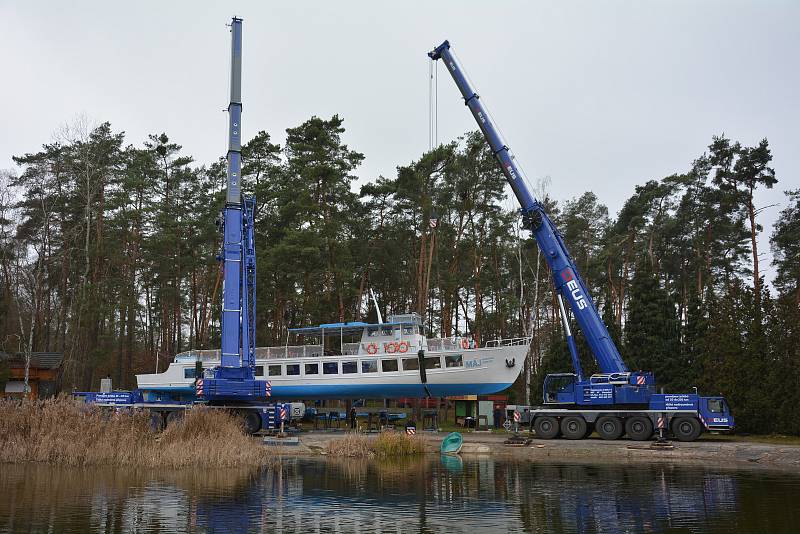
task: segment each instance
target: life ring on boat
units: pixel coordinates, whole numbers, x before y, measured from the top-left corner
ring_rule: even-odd
[[[462,338],[461,341],[461,348],[467,350],[465,349],[469,349],[470,344],[468,339],[466,338]]]
[[[402,341],[397,344],[397,351],[400,353],[405,353],[408,351],[410,344],[406,341]]]
[[[378,347],[376,343],[369,343],[366,348],[367,353],[371,355],[375,355],[378,351]]]
[[[391,342],[384,345],[384,351],[389,354],[394,354],[397,350],[397,344]]]

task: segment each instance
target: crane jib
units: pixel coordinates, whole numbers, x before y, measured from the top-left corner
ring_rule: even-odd
[[[242,313],[243,305],[248,306],[247,295],[242,290],[243,274],[242,270],[243,254],[243,211],[241,189],[241,80],[242,19],[234,18],[231,25],[231,78],[229,111],[227,166],[226,203],[224,212],[223,279],[223,303],[221,327],[221,367],[234,368],[242,366],[242,340],[249,341],[247,334],[242,334],[242,321],[248,318]]]
[[[428,54],[432,60],[442,59],[488,143],[521,207],[523,216],[551,270],[555,287],[568,303],[601,371],[605,373],[619,373],[628,371],[597,310],[559,233],[542,206],[532,194],[526,182],[524,175],[507,146],[504,142],[479,96],[469,82],[459,63],[451,51],[449,42],[445,41]]]

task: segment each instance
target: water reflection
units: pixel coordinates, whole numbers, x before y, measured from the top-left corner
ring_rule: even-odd
[[[488,458],[433,457],[403,462],[347,460],[284,459],[272,469],[257,472],[246,470],[156,472],[105,469],[81,470],[36,466],[0,465],[0,531],[57,532],[247,532],[467,532],[490,531],[529,532],[663,532],[679,529],[694,531],[791,532],[800,517],[794,504],[800,495],[800,477],[755,471],[723,471],[691,466],[635,464],[611,465],[569,465],[524,461],[504,461]]]

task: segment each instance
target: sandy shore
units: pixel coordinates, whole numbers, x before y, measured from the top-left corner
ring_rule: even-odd
[[[545,440],[533,439],[528,446],[508,446],[503,443],[509,436],[496,434],[471,432],[463,434],[464,442],[461,454],[466,456],[477,455],[488,455],[519,459],[556,461],[563,460],[583,462],[648,462],[691,463],[724,467],[781,469],[800,473],[800,446],[740,441],[715,441],[709,438],[690,443],[671,442],[671,447],[653,447],[650,442],[638,442],[626,440],[608,441],[597,438],[573,441],[567,440]],[[300,434],[299,445],[290,447],[281,447],[281,453],[288,455],[323,455],[328,441],[343,437],[344,432],[310,432]],[[424,433],[419,434],[426,440],[426,450],[431,453],[438,452],[440,443],[447,433]]]

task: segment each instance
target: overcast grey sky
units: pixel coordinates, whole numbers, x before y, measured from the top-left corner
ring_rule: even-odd
[[[785,201],[782,190],[799,187],[800,1],[545,2],[298,2],[45,2],[0,0],[0,101],[4,102],[0,134],[0,169],[14,167],[11,156],[37,150],[60,125],[82,114],[126,132],[128,143],[140,144],[149,133],[165,132],[199,162],[209,163],[225,152],[228,79],[229,34],[224,26],[234,14],[243,18],[243,131],[245,140],[262,128],[282,143],[285,131],[313,115],[328,117],[336,112],[345,119],[347,144],[367,156],[358,173],[363,180],[394,175],[395,167],[418,158],[428,147],[428,66],[426,52],[447,37],[531,179],[551,176],[550,194],[561,201],[593,189],[614,215],[637,184],[684,170],[720,132],[751,146],[764,136],[770,140],[779,184],[774,191],[759,193],[759,205],[780,204],[763,212],[760,250],[767,250],[771,224]],[[439,139],[445,142],[476,126],[443,68],[439,80]]]

